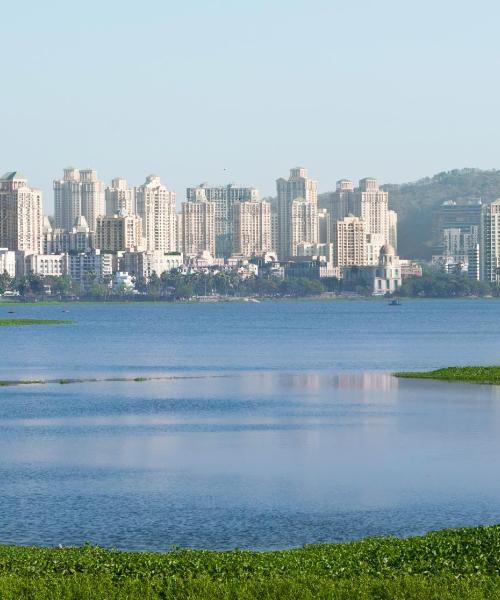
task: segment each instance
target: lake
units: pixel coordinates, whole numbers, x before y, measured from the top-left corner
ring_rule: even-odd
[[[0,317],[74,319],[75,324],[0,328],[0,379],[110,378],[161,377],[165,379],[0,387],[0,543],[35,545],[72,545],[87,542],[126,549],[166,550],[174,546],[217,549],[244,548],[271,549],[389,534],[405,536],[440,528],[500,523],[500,387],[395,379],[391,372],[453,365],[500,364],[500,300],[405,300],[401,307],[389,307],[385,300],[285,301],[254,303],[180,304],[85,304],[17,306],[0,304]]]

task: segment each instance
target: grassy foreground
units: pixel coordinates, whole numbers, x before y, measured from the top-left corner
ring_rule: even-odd
[[[0,319],[0,326],[19,326],[30,325],[65,324],[72,324],[74,321],[66,320],[37,319]]]
[[[447,530],[405,540],[390,538],[369,539],[354,543],[308,546],[299,549],[263,553],[244,551],[220,552],[177,550],[166,553],[128,553],[87,546],[80,548],[50,549],[0,546],[0,599],[5,600],[90,599],[94,600],[131,599],[151,600],[168,599],[291,599],[366,599],[435,600],[500,598],[500,525],[469,529]]]
[[[467,367],[449,367],[431,371],[417,372],[401,372],[393,373],[396,377],[440,380],[454,382],[459,382],[483,384],[500,384],[500,366],[469,366]]]

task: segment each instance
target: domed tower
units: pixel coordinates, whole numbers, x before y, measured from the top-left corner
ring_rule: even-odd
[[[395,251],[392,245],[387,243],[381,247],[379,257],[379,266],[399,266],[399,257],[395,255]]]
[[[374,290],[374,294],[379,295],[390,294],[395,293],[402,284],[400,262],[399,258],[391,244],[387,243],[381,247],[379,257],[379,266],[375,268]]]

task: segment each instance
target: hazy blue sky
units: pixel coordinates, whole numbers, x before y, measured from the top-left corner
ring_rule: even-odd
[[[155,172],[183,198],[185,186],[205,181],[222,184],[230,180],[257,186],[263,194],[274,193],[276,177],[286,176],[290,167],[301,163],[319,183],[320,191],[331,189],[338,178],[373,175],[384,181],[401,182],[460,166],[499,167],[500,112],[500,5],[497,1],[425,0],[257,0],[107,1],[18,0],[2,3],[0,49],[2,76],[0,87],[0,171],[19,169],[27,175],[31,184],[44,189],[46,206],[52,207],[52,181],[68,165],[96,168],[104,181],[121,174],[137,186],[148,173]]]

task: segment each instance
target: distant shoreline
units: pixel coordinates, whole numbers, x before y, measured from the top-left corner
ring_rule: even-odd
[[[32,385],[43,385],[58,384],[62,385],[84,383],[122,382],[133,382],[166,381],[170,381],[182,379],[195,379],[218,378],[227,378],[231,375],[210,375],[174,375],[152,376],[109,377],[71,378],[43,379],[17,380],[0,380],[0,387]]]
[[[0,307],[27,306],[53,306],[65,304],[157,304],[188,304],[192,305],[209,304],[257,304],[271,302],[310,301],[353,301],[388,302],[393,298],[382,296],[352,296],[328,295],[322,296],[315,295],[309,296],[263,297],[232,297],[210,298],[195,298],[187,300],[172,300],[164,298],[157,298],[111,297],[107,299],[61,299],[57,298],[49,299],[45,298],[40,300],[32,299],[25,300],[5,299],[0,298]],[[472,301],[483,300],[499,301],[500,297],[492,296],[452,296],[435,297],[399,296],[402,305],[407,302],[445,300],[468,300]]]

